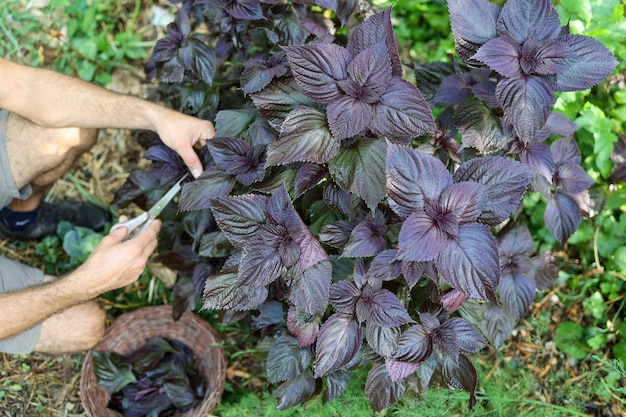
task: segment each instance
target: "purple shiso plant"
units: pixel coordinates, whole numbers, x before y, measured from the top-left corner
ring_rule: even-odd
[[[371,409],[384,410],[412,390],[422,391],[437,383],[470,392],[470,405],[475,405],[476,372],[469,357],[490,343],[499,347],[531,306],[536,291],[548,288],[556,277],[557,264],[550,252],[535,253],[530,232],[518,216],[520,203],[528,191],[538,191],[546,200],[545,223],[561,244],[575,231],[588,203],[591,180],[580,165],[581,158],[574,136],[576,125],[551,109],[557,92],[587,89],[604,80],[618,64],[609,51],[592,38],[568,33],[549,0],[508,0],[502,8],[484,0],[447,0],[458,59],[450,63],[414,64],[401,61],[391,22],[392,9],[378,10],[364,0],[184,0],[166,38],[159,40],[146,70],[160,81],[160,98],[173,107],[216,122],[216,135],[200,153],[206,172],[184,185],[178,208],[165,212],[158,259],[181,276],[174,290],[175,315],[202,302],[202,309],[221,310],[223,321],[246,321],[271,344],[266,359],[267,375],[281,410],[305,402],[321,391],[324,402],[341,396],[356,369],[369,368],[364,388]],[[118,194],[118,203],[147,205],[186,172],[183,163],[154,137],[145,156],[153,161],[148,172],[136,171]],[[413,67],[416,84],[406,80]]]

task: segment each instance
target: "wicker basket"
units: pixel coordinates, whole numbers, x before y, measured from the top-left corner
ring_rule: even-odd
[[[122,315],[116,319],[106,331],[104,337],[93,349],[99,351],[112,351],[123,354],[128,354],[136,350],[152,337],[160,336],[167,339],[180,341],[188,345],[193,351],[199,372],[206,377],[206,393],[203,401],[191,410],[183,414],[184,417],[206,417],[210,415],[223,391],[226,371],[226,362],[223,349],[216,344],[220,339],[209,323],[194,313],[186,313],[177,321],[172,320],[172,306],[144,307]],[[106,407],[111,395],[97,383],[93,368],[91,350],[85,357],[81,371],[80,392],[81,401],[87,415],[91,417],[120,417],[121,414]],[[179,412],[176,416],[182,416]]]

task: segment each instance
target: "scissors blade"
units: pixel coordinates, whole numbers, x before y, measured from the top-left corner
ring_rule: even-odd
[[[148,211],[149,217],[153,219],[158,217],[158,216],[172,199],[175,197],[182,187],[181,183],[185,179],[187,175],[184,175],[175,185],[170,188],[164,196]]]

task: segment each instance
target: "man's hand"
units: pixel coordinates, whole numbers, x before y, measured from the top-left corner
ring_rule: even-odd
[[[204,168],[193,147],[201,147],[206,145],[206,141],[214,136],[215,132],[213,124],[211,122],[177,112],[176,111],[166,112],[166,117],[160,118],[156,124],[156,132],[164,143],[178,153],[195,178],[196,178],[203,172]]]
[[[136,281],[143,271],[150,256],[157,246],[157,236],[162,223],[156,219],[149,227],[131,239],[124,241],[127,235],[127,229],[123,227],[113,230],[109,235],[105,236],[91,254],[85,263],[67,278],[77,277],[81,282],[81,286],[87,284],[91,287],[86,288],[94,297],[108,291],[124,287]]]

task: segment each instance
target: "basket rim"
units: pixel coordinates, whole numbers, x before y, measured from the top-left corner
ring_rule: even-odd
[[[105,407],[111,395],[97,383],[93,369],[92,350],[112,350],[118,353],[127,354],[144,344],[147,339],[154,336],[160,336],[185,341],[193,351],[199,369],[206,379],[206,393],[204,399],[193,409],[183,414],[184,417],[208,416],[216,405],[223,392],[226,375],[226,360],[220,336],[206,320],[194,312],[185,312],[177,322],[172,319],[172,305],[159,305],[155,306],[146,306],[124,313],[118,317],[108,326],[102,339],[86,353],[81,369],[80,388],[80,399],[86,414],[91,417],[104,417],[121,416],[116,412]]]

